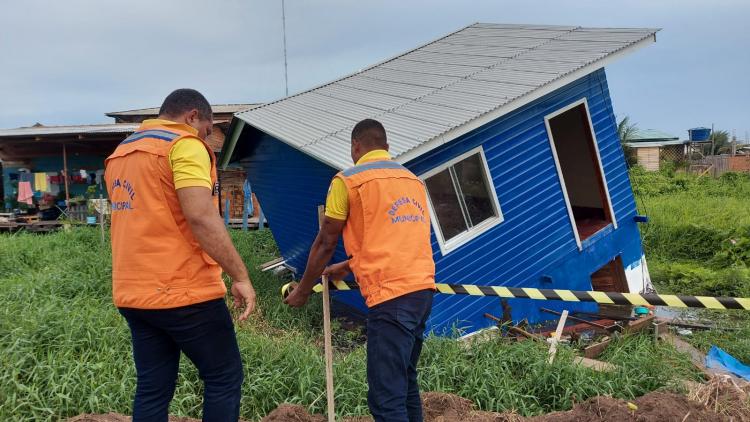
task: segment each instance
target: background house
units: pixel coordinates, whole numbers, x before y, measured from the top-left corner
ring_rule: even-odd
[[[68,196],[76,208],[74,217],[83,218],[86,213],[85,198],[97,198],[100,194],[106,198],[107,193],[101,177],[104,167],[104,160],[116,147],[123,140],[137,129],[141,121],[158,116],[158,108],[143,109],[106,113],[106,115],[115,119],[115,123],[109,124],[62,126],[46,126],[39,124],[29,127],[0,130],[0,162],[2,166],[2,192],[4,208],[8,210],[28,207],[18,203],[18,183],[24,173],[45,173],[49,175],[46,191],[36,190],[31,208],[49,211],[46,218],[56,218],[60,208],[64,208],[66,198],[65,179],[61,176],[67,168]],[[246,178],[243,168],[231,168],[219,171],[222,199],[230,199],[230,218],[241,218],[244,199],[243,184]],[[213,133],[207,141],[219,157],[232,114],[254,108],[257,104],[223,104],[213,106],[215,123]],[[223,200],[221,206],[225,207],[227,202]],[[255,210],[259,209],[256,199]]]
[[[524,25],[475,24],[367,69],[325,85],[236,115],[226,144],[223,164],[240,161],[246,168],[287,266],[299,275],[304,268],[310,246],[318,228],[316,207],[324,202],[330,179],[340,170],[351,166],[349,135],[354,124],[365,117],[380,120],[388,131],[392,156],[426,181],[433,224],[432,243],[438,282],[583,290],[640,291],[651,286],[636,223],[636,207],[620,142],[603,66],[624,54],[655,41],[656,30]],[[457,326],[468,332],[494,324],[482,316],[484,312],[502,316],[501,302],[495,298],[437,295],[428,328],[442,334]],[[539,312],[540,301],[509,300],[512,317],[536,322],[550,317]],[[365,311],[364,304],[357,292],[337,292],[335,301]],[[563,305],[568,309],[595,309],[595,305]],[[560,302],[543,302],[543,306],[562,309]],[[343,260],[346,256],[340,246],[334,259]]]
[[[626,146],[631,148],[636,162],[646,170],[651,171],[658,171],[662,161],[678,162],[684,162],[688,157],[689,150],[688,145],[689,141],[685,140],[680,140],[678,136],[672,135],[665,132],[653,129],[636,129],[632,137],[627,140]]]

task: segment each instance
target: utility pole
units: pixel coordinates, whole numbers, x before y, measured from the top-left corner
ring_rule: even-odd
[[[282,0],[282,18],[283,40],[284,67],[285,85],[285,96],[289,95],[288,87],[287,60],[286,34],[285,17],[285,0]]]

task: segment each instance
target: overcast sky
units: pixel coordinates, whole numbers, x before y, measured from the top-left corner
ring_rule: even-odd
[[[0,19],[0,129],[41,123],[49,125],[111,122],[103,113],[159,105],[166,94],[175,88],[192,87],[201,90],[212,103],[266,102],[284,96],[281,0],[145,1],[24,0],[3,2]],[[661,27],[657,42],[610,65],[607,70],[616,115],[629,115],[640,127],[662,129],[684,138],[687,128],[714,124],[721,129],[736,130],[737,138],[744,139],[750,125],[750,0],[675,0],[483,1],[329,0],[322,1],[286,0],[289,91],[294,93],[337,78],[400,53],[475,22],[552,24],[629,27]]]

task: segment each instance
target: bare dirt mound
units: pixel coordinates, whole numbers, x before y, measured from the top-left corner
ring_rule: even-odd
[[[671,393],[653,392],[632,401],[630,406],[627,401],[606,397],[595,397],[577,405],[569,411],[557,412],[526,419],[531,422],[598,422],[602,421],[617,422],[712,422],[729,421],[729,419],[710,410],[699,403],[688,400],[685,396]]]
[[[304,406],[288,404],[282,404],[262,419],[261,422],[326,422],[326,418],[321,415],[311,415]]]
[[[575,405],[571,410],[551,413],[537,417],[525,418],[513,413],[500,413],[477,411],[470,400],[452,394],[431,392],[422,395],[425,422],[603,422],[720,422],[724,421],[743,422],[750,422],[750,386],[746,385],[739,386],[727,380],[716,379],[706,384],[696,384],[689,386],[690,392],[688,397],[674,393],[656,392],[649,393],[630,402],[605,396],[594,397]],[[261,422],[325,422],[326,418],[322,415],[310,414],[304,406],[288,404],[282,404],[261,420]],[[113,413],[98,415],[80,415],[67,420],[67,422],[132,422],[130,417]],[[344,418],[343,422],[372,422],[371,418],[367,416]],[[170,417],[169,422],[199,422],[194,418]]]
[[[469,400],[452,394],[433,392],[429,392],[422,395],[424,422],[514,422],[523,420],[520,416],[508,413],[499,413],[479,411],[474,410],[474,404]]]

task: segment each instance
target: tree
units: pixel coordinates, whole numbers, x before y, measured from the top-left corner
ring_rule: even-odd
[[[712,131],[712,132],[709,138],[711,142],[711,146],[710,155],[725,154],[731,152],[731,145],[729,133],[727,130],[720,130],[716,131]]]
[[[621,142],[625,143],[633,138],[637,132],[638,128],[636,123],[631,123],[629,116],[625,116],[619,121],[617,128],[617,132]]]
[[[629,140],[633,139],[638,129],[636,124],[631,122],[629,116],[624,116],[617,125],[617,131],[626,160],[629,165],[634,165],[637,161],[633,149],[626,145]]]

